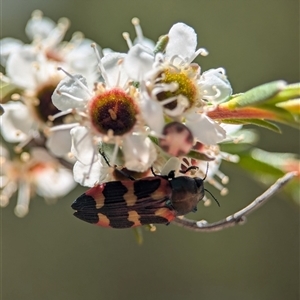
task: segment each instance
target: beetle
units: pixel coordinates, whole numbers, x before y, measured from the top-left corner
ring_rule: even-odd
[[[71,206],[75,211],[74,216],[86,222],[104,227],[117,228],[130,228],[144,225],[155,224],[168,224],[178,216],[197,211],[197,205],[204,197],[204,191],[209,192],[220,207],[218,200],[208,191],[204,187],[207,171],[204,178],[183,176],[175,177],[175,170],[170,171],[168,175],[156,175],[152,167],[151,170],[154,176],[142,178],[137,180],[133,177],[122,170],[115,169],[119,174],[130,180],[112,181],[98,184],[88,190],[76,199]],[[191,166],[179,172],[185,174],[193,169],[199,169],[195,166]],[[111,166],[104,152],[100,149],[101,154],[108,166]]]
[[[182,176],[175,177],[175,171],[171,171],[167,176],[157,175],[153,172],[154,176],[135,180],[131,176],[127,176],[132,180],[112,181],[95,185],[80,196],[74,201],[71,207],[75,210],[74,216],[86,222],[104,227],[117,228],[130,228],[150,224],[168,224],[178,216],[184,215],[192,211],[196,211],[198,202],[202,200],[204,196],[204,183],[205,178]],[[191,166],[186,170],[180,172],[185,173],[197,167]]]

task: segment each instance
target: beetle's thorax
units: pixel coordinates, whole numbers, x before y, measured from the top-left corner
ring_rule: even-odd
[[[203,181],[200,177],[191,178],[187,176],[181,176],[173,179],[170,182],[172,189],[172,193],[171,200],[173,208],[177,211],[178,215],[184,215],[194,210],[196,207],[199,201],[203,199],[204,195],[204,188]]]

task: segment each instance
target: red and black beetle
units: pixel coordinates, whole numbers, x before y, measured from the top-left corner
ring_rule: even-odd
[[[73,202],[72,207],[76,211],[73,215],[84,221],[104,227],[119,228],[129,228],[149,224],[167,224],[172,221],[175,217],[183,215],[196,210],[198,202],[202,200],[204,196],[204,187],[203,183],[204,179],[197,177],[192,178],[187,176],[183,176],[175,177],[172,170],[168,176],[160,176],[148,177],[137,180],[113,181],[96,185],[84,193]],[[190,167],[186,172],[195,167]]]

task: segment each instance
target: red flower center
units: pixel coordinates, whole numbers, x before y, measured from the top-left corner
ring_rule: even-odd
[[[136,116],[138,112],[138,109],[136,104],[132,97],[127,94],[122,90],[118,88],[114,88],[103,93],[97,95],[91,100],[89,110],[90,108],[90,113],[91,121],[96,130],[103,134],[107,134],[109,130],[112,131],[114,135],[120,136],[128,132],[132,129],[136,122]]]

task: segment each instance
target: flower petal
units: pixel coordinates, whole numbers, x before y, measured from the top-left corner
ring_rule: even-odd
[[[164,122],[163,108],[161,104],[159,104],[159,102],[154,100],[149,97],[146,91],[144,91],[140,100],[140,106],[142,115],[146,123],[150,128],[153,131],[158,135],[160,135],[163,129],[165,121]]]
[[[125,73],[122,67],[123,66],[118,63],[121,61],[126,57],[126,54],[119,53],[115,52],[111,53],[109,53],[102,58],[101,61],[106,72],[108,82],[105,83],[110,87],[123,87],[126,83],[128,81],[128,77],[127,73]]]
[[[202,143],[208,145],[214,145],[222,141],[226,138],[226,131],[219,125],[211,119],[205,115],[201,114],[194,113],[189,115],[188,115],[186,119],[186,125],[191,131],[196,139]]]
[[[230,124],[222,123],[219,125],[226,131],[226,135],[228,136],[235,133],[240,130],[243,126],[243,125]]]
[[[170,59],[174,56],[178,55],[185,59],[187,59],[194,55],[197,45],[197,35],[193,28],[183,23],[175,23],[171,28],[168,34],[169,41],[166,48],[166,57]]]
[[[43,60],[42,54],[36,52],[32,46],[25,45],[12,53],[8,58],[6,66],[6,71],[8,76],[14,84],[26,89],[34,89],[37,84],[37,70],[34,65]]]
[[[91,46],[94,41],[87,39],[83,39],[80,44],[75,46],[66,56],[66,62],[73,72],[81,75],[86,78],[89,87],[96,82],[99,75],[98,73],[97,62],[95,52]],[[100,46],[96,45],[100,52],[101,50]]]
[[[179,170],[181,162],[179,158],[175,157],[171,157],[165,164],[162,169],[161,171],[161,175],[166,176],[168,176],[171,171],[175,171]]]
[[[0,59],[1,65],[5,67],[6,65],[7,60],[10,54],[21,48],[23,44],[23,42],[19,40],[12,38],[4,38],[0,40],[0,50],[1,48]]]
[[[27,106],[20,102],[8,102],[10,103],[3,104],[3,106],[5,113],[0,117],[0,121],[1,125],[0,130],[3,137],[6,141],[11,143],[20,142],[26,140],[34,126],[34,120],[33,120],[29,110],[28,110]]]
[[[69,193],[73,189],[75,188],[76,184],[74,181],[72,172],[65,168],[61,167],[49,168],[44,169],[40,172],[39,172],[35,178],[36,188],[37,194],[43,197],[48,198],[55,198],[62,197]]]
[[[157,156],[156,150],[149,138],[141,135],[129,135],[124,138],[122,149],[124,154],[125,162],[125,166],[127,169],[139,172],[143,172],[148,170],[151,167]]]
[[[108,174],[109,167],[104,167],[102,164],[100,159],[97,159],[96,161],[91,164],[93,165],[85,165],[78,161],[75,164],[73,168],[73,172],[74,180],[83,186],[92,187],[96,184],[99,183],[105,182],[107,177],[109,173]]]
[[[65,130],[61,129],[63,130],[52,131],[46,142],[47,147],[54,155],[58,157],[62,157],[71,151],[71,139],[70,130],[69,128]]]
[[[85,106],[90,96],[86,89],[80,85],[78,81],[79,81],[87,88],[87,83],[85,78],[80,75],[73,75],[73,78],[67,77],[60,81],[60,82],[53,93],[52,98],[53,103],[58,109],[63,111],[72,108],[81,108]],[[75,78],[76,80],[72,79]]]
[[[35,15],[27,23],[25,29],[25,31],[27,35],[31,40],[38,39],[44,39],[48,37],[48,36],[51,32],[56,26],[55,22],[49,18],[47,17],[43,17]]]
[[[93,163],[97,157],[96,153],[97,151],[92,139],[90,132],[87,127],[81,126],[77,126],[73,128],[72,128],[70,132],[72,138],[72,142],[71,151],[75,158],[83,164],[85,165],[89,165]]]
[[[134,40],[134,45],[139,44],[140,44],[152,50],[154,50],[156,44],[155,43],[155,42],[148,38],[144,37],[140,38],[141,37],[136,37]]]
[[[140,44],[136,44],[129,50],[128,54],[124,60],[124,68],[130,78],[136,81],[140,81],[144,76],[144,74],[151,70],[152,66],[154,62],[154,58],[153,54],[150,49]]]

